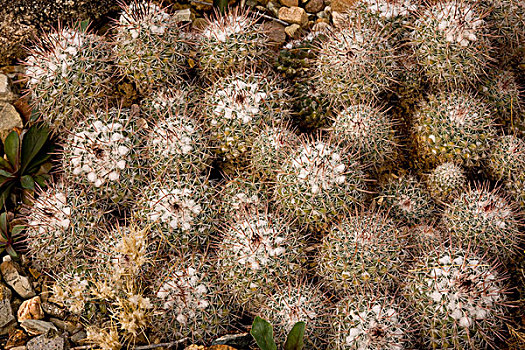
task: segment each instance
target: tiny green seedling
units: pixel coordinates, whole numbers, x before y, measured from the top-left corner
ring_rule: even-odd
[[[257,344],[261,350],[277,350],[277,346],[274,340],[273,333],[273,326],[267,321],[258,316],[257,315],[252,325],[251,334],[254,338]],[[304,340],[305,322],[297,322],[289,333],[283,349],[286,350],[301,350],[304,346]]]

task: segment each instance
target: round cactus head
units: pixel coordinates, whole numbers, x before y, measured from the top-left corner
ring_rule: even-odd
[[[214,19],[208,18],[207,23],[197,38],[197,48],[200,67],[204,76],[209,79],[214,79],[222,76],[226,76],[234,72],[240,72],[266,63],[270,53],[269,46],[269,39],[262,25],[258,23],[258,17],[251,14],[248,11],[237,8],[224,15]]]
[[[231,300],[245,310],[255,313],[268,295],[274,292],[278,286],[287,282],[291,276],[302,273],[301,261],[305,259],[303,255],[304,241],[300,234],[294,230],[286,218],[270,213],[266,210],[255,213],[248,213],[241,214],[224,224],[220,230],[221,238],[217,248],[217,268],[222,279],[222,283],[230,292]]]
[[[492,50],[483,18],[484,14],[476,4],[463,0],[451,0],[449,1],[439,2],[422,10],[414,23],[411,38],[415,59],[424,70],[428,79],[435,85],[440,85],[452,88],[471,85],[484,74],[490,59],[488,53]]]
[[[365,212],[347,218],[335,226],[324,236],[317,253],[316,260],[316,271],[323,279],[323,283],[338,291],[349,292],[365,286],[371,290],[381,290],[386,291],[394,286],[399,279],[401,270],[403,266],[408,242],[392,220],[382,213],[376,212]]]
[[[525,206],[525,141],[513,135],[508,135],[497,138],[493,143],[487,165],[489,176],[502,183],[507,191],[523,206]]]
[[[390,212],[393,218],[400,223],[412,225],[416,225],[427,222],[437,210],[436,204],[422,183],[416,177],[408,175],[403,175],[399,177],[395,176],[390,177],[381,187],[378,200],[379,204]]]
[[[170,260],[158,262],[153,283],[153,294],[151,298],[154,305],[154,309],[152,321],[155,336],[165,340],[166,335],[171,340],[181,340],[187,338],[194,342],[209,342],[216,337],[221,335],[232,328],[233,317],[232,306],[225,303],[224,290],[220,289],[219,276],[214,270],[211,257],[206,253],[200,254],[192,253],[176,253]]]
[[[327,348],[326,332],[328,327],[329,317],[329,301],[326,295],[316,286],[305,282],[299,278],[296,280],[280,286],[280,287],[275,293],[268,295],[264,303],[260,308],[257,314],[272,324],[277,344],[282,346],[286,340],[286,336],[297,322],[306,322],[304,343],[306,348],[318,350]]]
[[[146,93],[163,84],[179,84],[186,64],[186,57],[189,50],[188,40],[185,36],[180,26],[173,17],[160,7],[152,2],[146,1],[134,1],[129,4],[122,5],[122,12],[115,24],[116,35],[113,52],[114,60],[121,74],[135,84],[136,88],[142,93]]]
[[[78,25],[78,29],[61,28],[41,39],[26,60],[26,75],[28,91],[33,99],[33,104],[39,118],[49,125],[56,132],[67,131],[92,110],[102,106],[105,101],[111,72],[110,67],[110,52],[109,45],[100,37],[89,33]]]
[[[377,99],[379,94],[387,89],[395,79],[398,68],[394,56],[393,50],[389,43],[380,26],[376,21],[374,25],[361,21],[357,26],[346,26],[333,33],[320,46],[316,64],[315,80],[318,86],[318,90],[327,95],[331,102],[337,104],[346,103],[365,103],[373,99]]]
[[[107,110],[99,110],[81,122],[65,140],[62,158],[62,164],[65,174],[79,184],[88,191],[109,203],[120,204],[124,203],[131,198],[138,185],[140,177],[140,166],[137,152],[139,141],[134,119],[129,110],[112,108]]]
[[[335,305],[329,336],[333,350],[348,350],[352,349],[373,350],[402,350],[407,348],[410,338],[410,327],[396,302],[387,296],[378,297],[367,292],[363,293],[343,293],[342,300]]]
[[[419,260],[414,268],[409,271],[406,280],[405,295],[413,308],[414,316],[414,325],[419,332],[421,347],[428,349],[449,349],[453,350],[490,348],[502,329],[504,313],[508,290],[502,280],[502,276],[497,272],[495,267],[483,257],[473,252],[453,247],[427,251]]]
[[[280,170],[277,179],[275,197],[282,210],[294,212],[299,224],[315,228],[327,228],[330,224],[330,220],[336,220],[351,208],[362,203],[365,197],[366,187],[365,176],[359,163],[351,159],[349,152],[337,144],[319,140],[319,138],[304,138],[300,147],[294,152],[290,153]]]
[[[333,135],[334,140],[337,140],[351,152],[356,154],[364,163],[371,165],[374,169],[378,170],[386,166],[396,158],[397,149],[394,123],[391,118],[384,112],[377,108],[367,105],[353,105],[342,109],[336,116],[330,129]]]
[[[474,246],[489,253],[492,259],[505,259],[512,256],[517,252],[519,243],[523,241],[523,235],[520,231],[522,223],[515,209],[515,203],[507,201],[507,199],[501,196],[497,190],[491,190],[484,186],[470,188],[455,199],[452,203],[448,204],[443,214],[443,223],[448,231],[465,246]]]
[[[467,179],[463,169],[459,166],[452,162],[447,162],[438,166],[430,172],[426,179],[427,187],[433,199],[437,201],[446,201],[458,195],[467,185]]]
[[[423,168],[431,167],[446,162],[453,161],[459,165],[472,166],[479,166],[488,153],[490,140],[496,137],[496,133],[489,109],[483,102],[476,97],[456,90],[452,92],[442,92],[428,96],[428,100],[421,102],[414,116],[413,134],[415,146],[417,150],[416,163]]]

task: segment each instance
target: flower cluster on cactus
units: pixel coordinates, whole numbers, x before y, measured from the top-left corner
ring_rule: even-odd
[[[418,331],[422,347],[432,349],[452,349],[485,348],[493,344],[503,326],[503,316],[508,290],[501,276],[493,265],[482,256],[467,250],[452,247],[448,249],[431,250],[423,254],[414,268],[410,270],[406,278],[405,295],[413,307],[415,326]]]
[[[278,173],[275,194],[276,202],[286,211],[292,211],[300,224],[318,228],[325,227],[329,221],[344,214],[351,208],[359,204],[364,200],[366,188],[365,177],[360,164],[350,158],[346,149],[338,145],[310,138],[302,141],[302,145],[295,151],[291,153]]]
[[[134,83],[139,91],[144,92],[160,87],[179,83],[185,66],[189,51],[188,41],[178,22],[163,9],[150,2],[139,2],[135,1],[123,7],[122,13],[115,25],[116,34],[113,47],[113,57],[121,75],[127,78]]]
[[[33,100],[34,109],[38,112],[38,117],[49,125],[56,131],[68,130],[81,120],[84,115],[103,105],[108,88],[111,72],[109,47],[102,37],[89,33],[84,29],[76,29],[62,28],[57,31],[46,36],[36,46],[31,55],[25,60],[28,92]]]
[[[424,70],[427,77],[433,84],[451,87],[471,85],[485,74],[490,57],[491,46],[483,18],[483,14],[475,3],[471,4],[465,0],[452,0],[443,2],[439,2],[425,9],[421,9],[420,13],[413,25],[414,26],[411,36],[414,57]]]
[[[217,246],[217,268],[222,279],[221,284],[230,291],[231,300],[248,312],[256,312],[265,299],[276,290],[278,286],[286,283],[290,276],[299,274],[303,269],[301,263],[304,258],[304,241],[299,233],[295,231],[286,218],[267,212],[240,214],[225,225],[221,230],[221,239]]]

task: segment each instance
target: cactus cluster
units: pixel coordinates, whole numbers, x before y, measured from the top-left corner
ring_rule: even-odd
[[[204,28],[183,27],[167,9],[148,1],[123,5],[122,13],[103,37],[79,27],[48,35],[27,58],[27,85],[35,115],[52,128],[57,145],[54,179],[46,188],[24,188],[33,202],[24,206],[28,254],[33,265],[51,277],[49,302],[57,303],[86,325],[86,345],[111,350],[166,342],[207,344],[225,334],[245,329],[247,318],[261,316],[273,323],[278,345],[284,346],[284,337],[298,321],[306,322],[305,349],[494,349],[508,334],[503,325],[515,316],[503,306],[516,299],[511,284],[523,283],[519,278],[506,284],[504,270],[516,271],[522,258],[525,169],[524,158],[522,77],[518,63],[521,5],[515,2],[455,0],[423,3],[409,0],[359,0],[339,17],[333,12],[334,27],[287,44],[275,61],[262,18],[244,10],[230,10],[206,19]],[[501,66],[486,76],[490,63],[497,60]],[[7,147],[6,158],[26,157],[23,151],[15,155]],[[114,96],[130,87],[134,96]]]

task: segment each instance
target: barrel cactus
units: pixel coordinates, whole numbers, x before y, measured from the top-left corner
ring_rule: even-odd
[[[298,220],[298,224],[320,229],[329,227],[331,221],[346,213],[349,209],[362,203],[365,198],[366,185],[365,176],[357,162],[349,158],[346,150],[336,144],[311,139],[306,141],[294,152],[290,154],[279,171],[275,193],[275,200],[284,211],[293,213]]]
[[[141,178],[141,165],[137,154],[140,143],[133,117],[128,109],[113,109],[99,110],[82,121],[65,140],[62,158],[62,166],[67,177],[76,181],[79,185],[108,203],[121,204],[130,200],[138,185]]]
[[[413,130],[414,143],[417,150],[415,162],[424,168],[431,167],[449,161],[455,161],[458,165],[473,166],[479,166],[488,153],[491,139],[495,138],[496,132],[488,106],[477,98],[471,95],[456,90],[452,92],[442,92],[428,96],[427,100],[423,101],[415,112]]]
[[[345,147],[364,163],[369,165],[378,170],[386,166],[396,158],[397,150],[396,138],[394,124],[391,117],[384,112],[374,107],[366,105],[355,105],[344,108],[337,114],[330,129],[334,140],[338,141],[341,145]]]
[[[421,11],[413,26],[410,40],[414,49],[414,56],[420,66],[424,68],[425,74],[432,84],[453,88],[471,85],[486,73],[491,46],[483,18],[484,15],[476,3],[471,4],[467,1],[461,0],[450,0],[452,1],[439,2]]]
[[[221,239],[218,244],[217,257],[217,265],[218,273],[221,277],[221,283],[228,290],[233,302],[248,311],[255,312],[269,295],[274,292],[281,285],[286,284],[291,276],[301,274],[302,268],[301,263],[303,259],[304,242],[299,233],[294,230],[287,219],[271,213],[262,211],[258,213],[245,213],[222,225],[221,231]]]
[[[334,309],[329,337],[331,342],[331,349],[340,350],[360,349],[365,350],[400,350],[405,349],[409,346],[410,334],[411,329],[401,313],[401,309],[393,299],[383,296],[369,295],[365,293],[344,293],[342,300],[337,303]]]
[[[114,60],[122,76],[127,77],[141,93],[146,93],[159,86],[180,82],[186,63],[189,50],[188,39],[184,35],[179,23],[163,9],[152,2],[142,1],[135,1],[123,6],[121,15],[115,25],[116,34],[113,52]]]
[[[484,186],[468,189],[447,206],[443,214],[443,222],[446,229],[458,240],[466,246],[473,246],[490,253],[492,258],[506,259],[512,256],[517,252],[518,246],[522,239],[520,218],[515,210],[514,202],[509,202],[495,190],[491,190]]]
[[[453,198],[466,188],[467,180],[465,173],[461,166],[459,166],[452,162],[447,162],[438,166],[430,172],[426,178],[427,187],[433,199],[437,201],[446,201]]]
[[[393,221],[384,214],[371,212],[348,217],[339,224],[334,226],[323,238],[316,256],[316,273],[323,278],[323,283],[338,291],[349,292],[366,287],[373,291],[381,290],[386,293],[389,288],[394,288],[400,277],[400,272],[403,267],[407,243],[406,239]]]
[[[25,62],[27,85],[39,118],[51,126],[53,130],[58,131],[68,130],[96,108],[103,105],[108,88],[111,74],[109,45],[100,37],[80,28],[80,23],[77,28],[63,28],[46,36],[42,40],[35,48]]]
[[[240,72],[258,65],[263,65],[269,54],[269,39],[263,27],[257,23],[258,17],[243,10],[235,9],[225,16],[221,16],[216,19],[209,20],[197,38],[197,47],[199,64],[203,74],[207,78],[225,77],[235,71]]]
[[[452,248],[427,251],[409,272],[406,279],[405,295],[411,304],[414,314],[414,325],[419,333],[421,346],[426,349],[484,349],[494,345],[494,340],[502,329],[504,306],[507,298],[506,294],[508,290],[494,266],[480,255],[458,248]]]
[[[401,176],[393,176],[388,179],[382,185],[379,193],[378,202],[381,206],[388,210],[393,218],[400,223],[411,225],[417,225],[428,222],[436,212],[437,208],[435,203],[425,187],[416,177],[409,175],[403,175]]]

